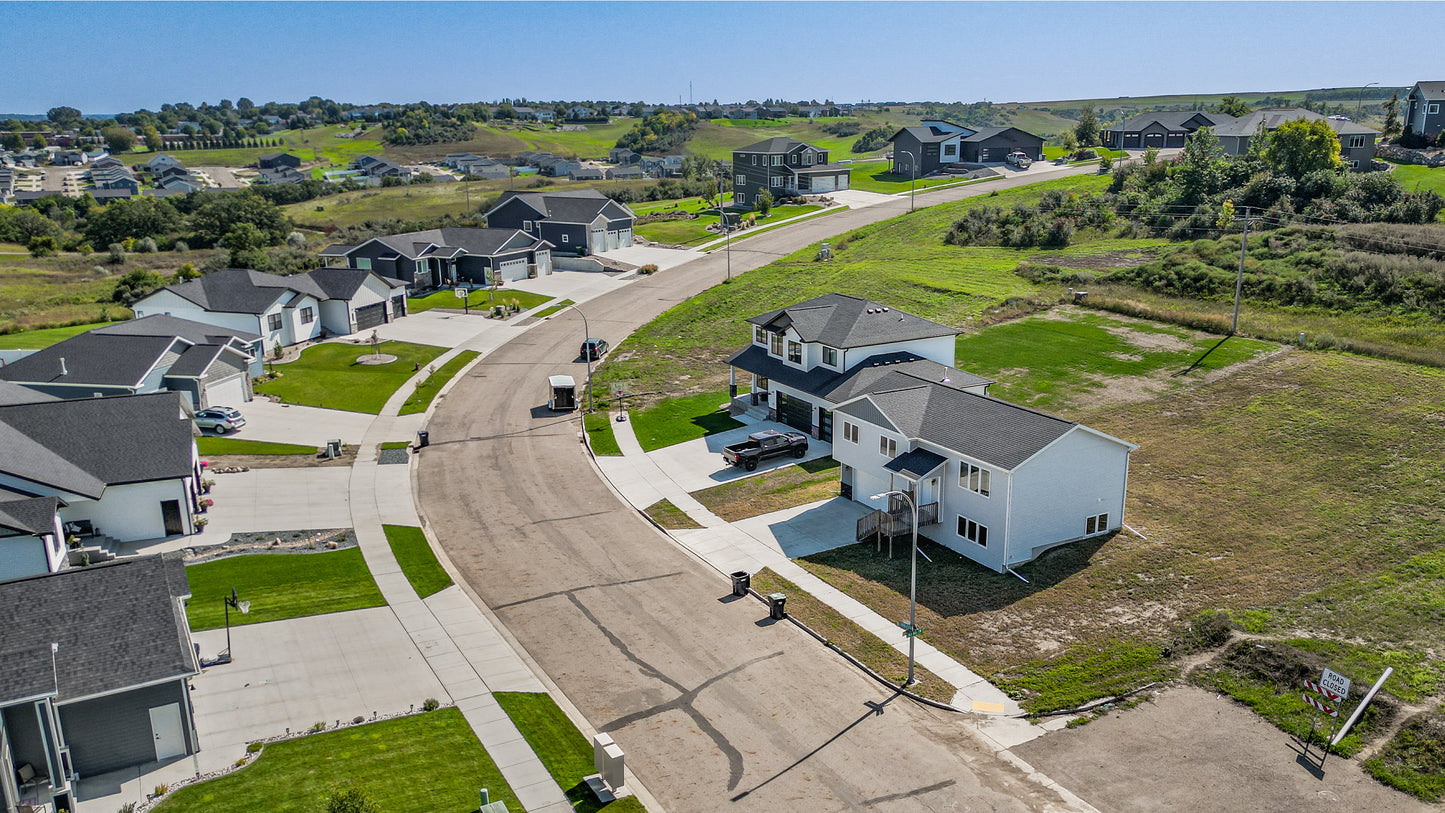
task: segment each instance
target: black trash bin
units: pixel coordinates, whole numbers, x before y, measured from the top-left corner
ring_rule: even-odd
[[[731,573],[733,595],[739,597],[744,597],[748,595],[750,584],[750,574],[745,571],[739,571]]]
[[[769,615],[772,620],[781,620],[786,618],[785,604],[786,598],[785,594],[781,593],[773,593],[768,596]]]
[[[417,434],[418,436],[418,448],[423,448],[429,445],[429,430],[419,430]]]

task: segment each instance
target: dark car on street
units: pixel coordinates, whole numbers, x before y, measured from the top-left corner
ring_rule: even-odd
[[[610,348],[609,344],[605,339],[597,338],[587,338],[581,345],[580,354],[585,361],[597,360],[607,353]]]

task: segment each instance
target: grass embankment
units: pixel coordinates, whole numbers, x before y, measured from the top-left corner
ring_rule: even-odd
[[[645,513],[660,526],[669,530],[683,530],[698,529],[703,527],[669,500],[663,499],[645,509]]]
[[[1365,761],[1362,766],[1367,773],[1384,783],[1428,802],[1437,802],[1445,797],[1445,717],[1438,710],[1418,715],[1407,722],[1390,742],[1379,753]]]
[[[462,369],[481,354],[476,351],[464,350],[433,372],[417,386],[413,393],[399,410],[399,415],[405,415],[426,412],[441,389]]]
[[[612,421],[608,412],[603,411],[584,414],[583,423],[587,438],[594,455],[601,456],[618,456],[622,455],[611,425]]]
[[[476,809],[478,788],[487,787],[492,801],[503,801],[509,809],[520,810],[520,804],[495,763],[483,748],[459,710],[448,708],[422,714],[352,727],[267,745],[254,763],[232,774],[183,788],[154,808],[159,813],[251,813],[262,810],[280,813],[307,813],[325,808],[326,795],[338,783],[349,782],[367,794],[381,810],[412,811],[459,811]]]
[[[1445,196],[1445,167],[1428,167],[1416,165],[1395,164],[1391,170],[1405,188],[1412,192],[1434,191]],[[1444,211],[1441,217],[1445,217]]]
[[[691,495],[717,516],[730,522],[831,498],[839,495],[839,463],[830,456],[797,463],[695,492]]]
[[[907,656],[773,571],[766,568],[752,575],[752,588],[763,594],[781,592],[787,596],[786,610],[809,628],[895,685],[902,685],[907,679]],[[950,702],[957,689],[922,666],[915,666],[915,678],[918,682],[909,689],[915,694],[944,703]]]
[[[291,444],[218,437],[210,435],[204,435],[196,439],[198,451],[201,455],[256,455],[279,456],[307,456],[316,455],[317,447],[298,444]]]
[[[534,316],[540,319],[549,317],[574,304],[575,304],[571,299],[564,299],[536,312]]]
[[[279,378],[255,383],[255,392],[276,396],[285,403],[373,414],[378,414],[392,395],[424,366],[445,351],[441,348],[396,341],[388,341],[380,343],[380,353],[397,357],[395,361],[374,365],[358,363],[357,358],[373,353],[370,343],[323,343],[306,348],[295,361],[275,366]]]
[[[381,142],[381,127],[368,124],[368,131],[355,138],[338,138],[336,134],[355,130],[357,124],[330,125],[302,130],[283,130],[264,137],[267,141],[281,139],[281,146],[183,150],[167,149],[159,151],[172,155],[189,167],[241,167],[255,163],[261,155],[279,152],[288,152],[300,158],[304,164],[320,162],[331,168],[344,168],[357,157],[367,154],[380,155],[387,149]],[[132,166],[143,164],[155,155],[147,150],[142,150],[119,156],[123,162]]]
[[[222,599],[228,597],[234,587],[240,599],[251,601],[249,613],[230,612],[230,624],[234,626],[381,606],[386,603],[365,563],[360,548],[304,554],[264,553],[237,556],[188,566],[186,572],[193,597],[187,605],[187,615],[192,630],[219,628],[226,622]]]
[[[523,735],[528,744],[540,759],[552,777],[565,792],[575,811],[587,813],[605,808],[610,813],[643,813],[645,807],[633,796],[604,805],[599,804],[583,780],[587,776],[595,773],[592,747],[548,694],[535,693],[497,692],[494,697]]]
[[[37,350],[45,348],[97,327],[101,327],[111,323],[103,322],[99,323],[89,323],[56,328],[36,329],[0,334],[0,349],[18,349]]]
[[[441,565],[421,528],[412,526],[384,525],[383,530],[392,551],[407,579],[420,598],[425,598],[453,585],[453,581]]]
[[[505,287],[495,289],[489,288],[478,288],[469,292],[465,304],[461,298],[457,297],[453,289],[444,289],[419,297],[409,298],[407,305],[410,314],[420,313],[435,308],[446,308],[460,310],[470,309],[474,312],[483,313],[498,304],[507,304],[516,301],[522,311],[529,310],[551,300],[553,297]]]
[[[629,412],[634,431],[643,450],[650,451],[714,434],[744,425],[729,415],[725,407],[728,397],[727,391],[704,393],[662,401],[650,407]]]

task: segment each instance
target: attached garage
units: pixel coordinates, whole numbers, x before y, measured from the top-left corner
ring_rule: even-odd
[[[387,321],[386,308],[386,302],[379,302],[374,304],[364,306],[356,309],[356,327],[358,331],[379,326]]]
[[[527,262],[526,258],[522,258],[501,262],[496,271],[504,281],[514,281],[526,279],[528,275],[527,270]]]
[[[633,233],[630,227],[619,231],[620,247],[631,247],[633,244]]]
[[[204,405],[208,407],[217,406],[235,406],[251,400],[251,394],[246,381],[246,375],[242,373],[228,378],[213,382],[205,382],[202,396]]]
[[[813,406],[809,401],[780,392],[777,394],[778,414],[779,420],[786,424],[806,433],[812,433],[812,416]]]
[[[548,275],[552,273],[552,262],[549,250],[540,250],[535,253],[538,276]]]
[[[837,190],[836,176],[813,176],[811,179],[811,191],[816,192],[831,192]]]
[[[391,312],[393,320],[398,317],[407,315],[406,296],[404,292],[395,294],[392,298],[392,307]]]
[[[620,247],[620,235],[619,231],[613,230],[609,230],[606,234],[606,245],[608,251],[614,250]]]
[[[588,246],[589,250],[595,253],[599,253],[606,250],[606,244],[607,236],[604,228],[592,228],[589,233]]]

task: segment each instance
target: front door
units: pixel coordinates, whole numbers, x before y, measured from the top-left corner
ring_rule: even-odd
[[[825,409],[819,406],[819,440],[831,443],[833,436],[833,414],[831,410]]]
[[[176,500],[161,501],[161,509],[163,514],[164,532],[166,536],[179,535],[184,533],[180,506],[180,502]]]
[[[179,703],[173,703],[167,705],[150,709],[149,711],[157,762],[187,753]]]

